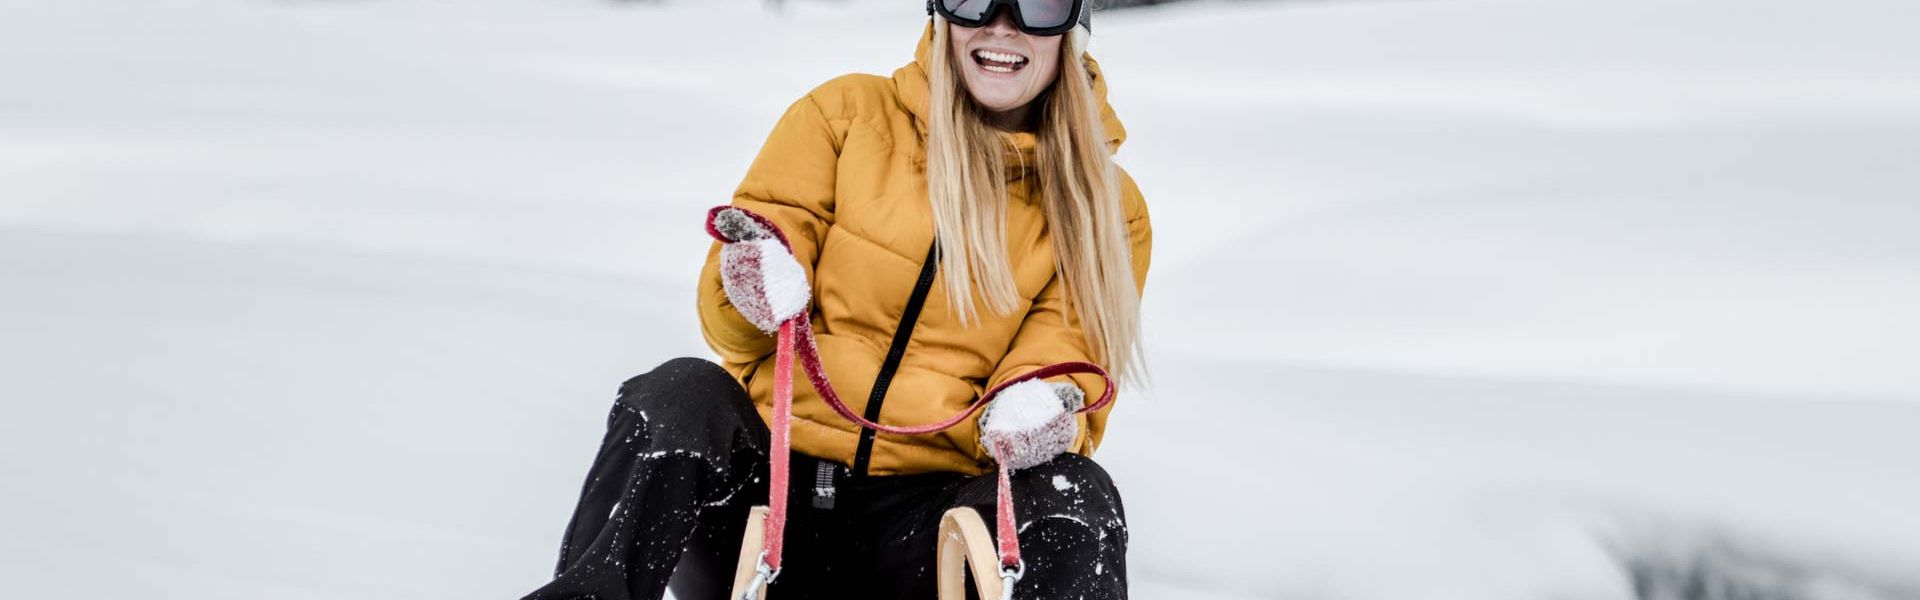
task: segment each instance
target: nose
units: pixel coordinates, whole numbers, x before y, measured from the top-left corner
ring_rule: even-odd
[[[1013,7],[1002,6],[997,12],[994,18],[983,27],[986,31],[997,35],[1011,35],[1017,31],[1013,18]]]

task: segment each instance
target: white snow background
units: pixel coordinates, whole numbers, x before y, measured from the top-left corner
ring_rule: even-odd
[[[1127,495],[1134,597],[1149,599],[1920,598],[1920,140],[1920,3],[1897,0],[1410,0],[1186,4],[1102,15],[1094,44],[1131,137],[1120,158],[1144,188],[1156,222],[1156,251],[1145,310],[1155,383],[1123,398],[1100,456]],[[725,201],[781,109],[812,86],[844,71],[887,73],[910,58],[924,15],[917,0],[795,1],[781,14],[745,0],[617,4],[585,0],[0,0],[0,598],[513,598],[543,583],[618,382],[675,355],[706,355],[691,308],[704,208]]]

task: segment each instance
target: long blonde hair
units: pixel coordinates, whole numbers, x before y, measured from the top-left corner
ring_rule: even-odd
[[[1121,380],[1137,381],[1145,363],[1140,349],[1139,296],[1131,265],[1131,247],[1115,169],[1087,66],[1082,60],[1086,42],[1085,30],[1075,27],[1061,45],[1058,74],[1049,91],[1035,100],[1043,103],[1034,166],[1054,252],[1056,272],[1067,288],[1072,320],[1080,325],[1095,359]],[[932,49],[928,146],[928,182],[936,232],[943,248],[939,259],[950,302],[964,323],[976,318],[975,291],[988,310],[1003,315],[1013,312],[1019,300],[1004,236],[1007,198],[1005,136],[989,127],[956,73],[945,20],[936,16]]]

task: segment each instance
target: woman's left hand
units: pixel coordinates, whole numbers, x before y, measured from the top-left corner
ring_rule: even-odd
[[[1079,387],[1070,383],[1055,383],[1037,379],[1018,383],[1002,389],[988,405],[980,419],[981,440],[990,457],[1014,469],[1023,469],[1043,464],[1070,450],[1077,434],[1077,424],[1074,413],[1084,402],[1084,394]]]

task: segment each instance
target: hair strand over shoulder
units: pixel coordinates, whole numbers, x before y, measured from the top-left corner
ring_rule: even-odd
[[[1145,365],[1140,343],[1138,285],[1133,274],[1130,242],[1119,181],[1084,57],[1085,32],[1077,28],[1065,35],[1057,80],[1036,102],[1043,102],[1034,167],[1054,253],[1057,274],[1068,291],[1071,318],[1082,329],[1094,358],[1120,380],[1137,381]],[[937,237],[943,245],[939,260],[950,303],[965,324],[977,316],[980,303],[995,314],[1008,314],[1019,302],[1005,241],[1006,214],[1005,137],[988,126],[964,88],[948,49],[948,23],[936,17],[931,73],[928,148],[928,183]]]

